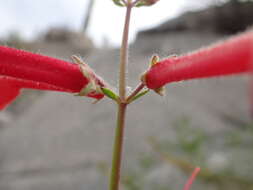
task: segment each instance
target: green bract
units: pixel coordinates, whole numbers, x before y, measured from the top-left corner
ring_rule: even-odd
[[[105,95],[109,98],[114,100],[117,101],[119,100],[119,98],[111,89],[105,88],[102,87],[101,89],[104,94]]]
[[[129,104],[130,103],[138,99],[143,96],[149,92],[149,89],[147,89],[143,91],[138,94],[129,100]]]
[[[154,4],[160,0],[140,0],[136,5],[136,7],[146,6],[150,6]]]
[[[113,0],[114,4],[115,4],[122,7],[125,6],[124,2],[121,1],[123,0]]]

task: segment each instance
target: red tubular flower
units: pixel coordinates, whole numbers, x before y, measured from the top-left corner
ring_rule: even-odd
[[[246,32],[216,44],[207,48],[200,49],[200,50],[189,54],[178,57],[172,57],[161,61],[151,67],[144,76],[144,80],[148,88],[153,89],[159,88],[168,83],[173,82],[192,79],[201,78],[220,76],[241,73],[250,71],[252,67],[253,55],[253,31]]]
[[[89,73],[92,78],[85,77],[82,73],[78,65],[61,60],[20,50],[15,49],[7,47],[0,46],[0,94],[1,92],[0,101],[0,109],[2,109],[13,100],[14,100],[19,93],[20,89],[25,88],[42,90],[46,90],[59,91],[73,93],[78,93],[87,86],[92,79],[99,86],[103,87],[105,83],[93,72],[89,68]],[[86,96],[92,97],[96,99],[101,99],[104,95],[99,92],[89,91]]]

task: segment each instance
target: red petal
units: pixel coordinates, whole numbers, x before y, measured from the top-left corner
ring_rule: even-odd
[[[0,102],[2,106],[0,108],[5,106],[18,95],[19,89],[24,88],[29,88],[41,90],[46,90],[61,91],[66,92],[77,93],[89,83],[89,79],[83,76],[79,68],[76,64],[71,63],[61,60],[20,50],[15,49],[7,47],[0,46],[0,73],[1,93]],[[100,99],[105,96],[102,94],[88,94],[88,96],[93,98]],[[98,77],[93,73],[94,76],[99,84],[99,85],[104,86],[104,82]]]
[[[1,92],[0,101],[0,110],[3,109],[16,98],[19,94],[20,89],[17,87],[10,85],[4,80],[0,80],[0,94]]]
[[[47,84],[58,87],[65,90],[69,92],[78,92],[88,83],[88,79],[83,76],[80,71],[77,65],[64,61],[49,57],[11,48],[5,47],[0,47],[0,75],[5,76],[11,77],[24,80]]]
[[[228,75],[251,71],[253,54],[253,31],[247,32],[230,39],[222,42],[213,46],[199,50],[199,51],[175,58],[166,59],[160,62],[155,65],[147,72],[146,77],[146,82],[148,87],[152,89],[158,88],[168,83],[178,81],[200,78],[209,77]]]

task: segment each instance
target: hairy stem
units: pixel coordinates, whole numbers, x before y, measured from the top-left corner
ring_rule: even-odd
[[[120,177],[122,154],[124,135],[125,121],[125,117],[127,105],[126,100],[126,70],[128,59],[128,40],[129,32],[130,18],[132,7],[132,5],[131,0],[127,0],[127,8],[125,22],[124,31],[123,33],[122,44],[120,52],[120,60],[119,89],[119,93],[120,101],[118,104],[118,113],[117,124],[115,132],[113,152],[112,161],[112,165],[111,172],[109,189],[112,190],[117,190],[119,189]]]

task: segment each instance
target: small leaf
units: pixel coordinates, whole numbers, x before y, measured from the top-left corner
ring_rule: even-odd
[[[143,96],[149,92],[149,89],[147,89],[143,91],[138,94],[129,100],[129,104],[130,103],[138,99]]]
[[[139,1],[136,5],[136,7],[149,6],[150,6],[158,2],[160,0],[143,0]]]
[[[111,90],[107,88],[101,88],[101,89],[104,94],[105,95],[109,98],[114,100],[117,101],[119,100],[119,97]]]
[[[124,2],[123,4],[121,0],[113,0],[114,4],[115,4],[122,7],[124,6]]]
[[[141,1],[142,2],[137,3],[135,7],[139,7],[146,6],[146,4],[145,3]]]

